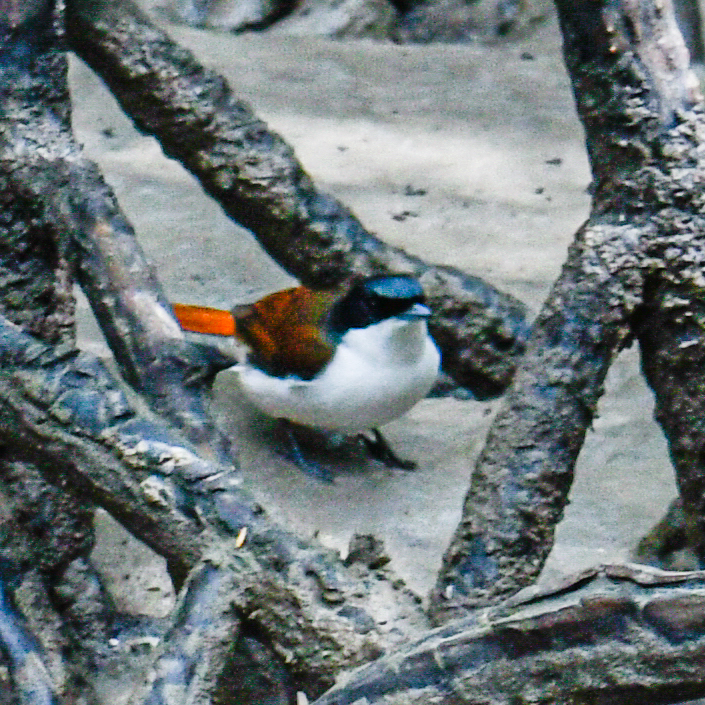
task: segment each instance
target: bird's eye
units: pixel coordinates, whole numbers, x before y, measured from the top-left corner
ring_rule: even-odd
[[[418,296],[410,298],[399,298],[377,297],[374,301],[374,309],[375,317],[379,320],[399,315],[407,311],[414,305],[418,303],[424,303],[424,296]]]

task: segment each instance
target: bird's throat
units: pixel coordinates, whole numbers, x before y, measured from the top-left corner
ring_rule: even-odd
[[[397,318],[391,318],[366,328],[358,329],[352,329],[345,334],[341,343],[346,345],[362,358],[375,360],[384,365],[407,365],[417,360],[423,355],[427,342],[427,332],[425,320],[401,320]]]

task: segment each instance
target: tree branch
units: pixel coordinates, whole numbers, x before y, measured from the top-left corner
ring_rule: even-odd
[[[554,529],[562,516],[573,477],[573,467],[596,409],[608,367],[629,336],[628,320],[638,301],[631,292],[638,291],[639,277],[638,259],[625,243],[631,243],[635,230],[630,226],[592,225],[582,228],[570,250],[567,263],[535,323],[526,356],[492,426],[477,464],[463,510],[463,516],[446,553],[432,603],[436,620],[463,615],[463,611],[507,596],[535,580],[553,544]],[[610,271],[610,263],[621,262],[620,271]]]
[[[705,389],[702,379],[703,338],[698,326],[705,259],[702,210],[705,165],[702,160],[703,112],[670,4],[611,0],[604,2],[557,2],[565,41],[565,53],[596,179],[591,217],[578,233],[567,262],[536,323],[513,387],[490,432],[486,446],[475,469],[462,520],[445,555],[433,602],[436,619],[446,619],[513,593],[536,578],[552,544],[553,532],[567,501],[575,460],[593,417],[607,369],[618,349],[638,334],[648,379],[656,394],[658,411],[671,445],[684,501],[702,527],[705,466],[698,450],[705,442],[701,420],[697,391]],[[682,463],[684,447],[690,447],[689,461]]]
[[[42,650],[33,635],[29,633],[23,621],[11,604],[8,597],[6,588],[3,584],[0,593],[0,647],[14,687],[15,694],[23,705],[60,705],[60,700],[54,683],[45,665]]]
[[[518,703],[549,703],[563,705],[579,702],[606,703],[639,702],[648,705],[677,702],[705,695],[705,684],[702,675],[705,664],[705,573],[667,573],[634,566],[601,566],[568,579],[554,590],[540,592],[504,603],[425,634],[421,638],[356,671],[316,701],[313,705],[460,705],[514,705]]]
[[[232,605],[233,580],[231,574],[205,563],[192,572],[171,618],[171,628],[164,634],[158,656],[151,666],[143,684],[134,690],[130,700],[131,705],[170,705],[176,696],[180,702],[210,702],[217,697],[218,683],[228,666],[228,658],[237,647],[240,620]]]
[[[384,572],[359,574],[342,566],[337,555],[302,541],[272,523],[253,499],[242,491],[232,465],[213,464],[198,455],[199,450],[165,423],[137,409],[97,359],[68,347],[50,348],[4,319],[0,320],[0,437],[14,456],[33,462],[50,482],[106,509],[138,537],[164,557],[178,588],[192,569],[219,546],[217,573],[223,580],[232,576],[231,604],[238,619],[245,617],[270,649],[281,655],[301,686],[314,693],[331,684],[337,671],[364,661],[427,623],[414,596]],[[191,355],[194,348],[176,337],[180,335],[152,271],[146,265],[129,226],[93,165],[83,159],[68,130],[68,104],[65,90],[65,60],[56,50],[56,33],[47,16],[30,14],[23,25],[15,26],[13,17],[0,15],[0,26],[5,27],[3,51],[2,136],[0,140],[1,191],[18,223],[31,223],[17,229],[21,235],[44,234],[43,244],[55,244],[78,272],[127,377],[153,404],[193,436],[194,424],[183,423],[184,388],[190,380],[183,350]],[[65,119],[56,121],[53,109],[41,100],[47,90]],[[36,54],[35,62],[21,62],[23,42]],[[206,384],[200,384],[194,403],[200,405]],[[197,362],[191,367],[202,371],[206,366]],[[243,546],[236,537],[248,534]],[[201,409],[199,419],[209,419]]]
[[[191,53],[174,44],[164,32],[154,26],[129,0],[70,0],[67,9],[68,38],[72,47],[102,78],[140,130],[157,138],[166,154],[182,163],[233,219],[252,230],[266,251],[282,266],[305,283],[320,286],[338,282],[354,273],[410,272],[420,278],[435,312],[430,326],[444,352],[444,370],[480,397],[495,395],[507,386],[527,336],[526,309],[521,303],[479,279],[445,267],[435,267],[385,244],[366,231],[348,208],[318,190],[283,139],[269,130],[247,105],[236,99],[223,78],[200,65]]]
[[[427,624],[416,598],[385,569],[370,571],[354,566],[346,570],[335,553],[305,542],[275,525],[245,491],[231,468],[214,465],[198,457],[193,447],[167,426],[143,412],[137,413],[98,360],[85,352],[51,350],[9,323],[0,320],[0,439],[16,456],[33,461],[49,481],[106,509],[131,532],[167,559],[171,574],[178,587],[201,559],[208,558],[237,585],[230,598],[238,614],[254,624],[307,690],[314,693],[331,684],[335,673],[367,660]],[[248,539],[240,547],[236,538],[244,529]]]
[[[193,373],[205,377],[233,362],[207,349],[186,342],[171,314],[170,305],[136,241],[134,233],[95,166],[84,158],[70,131],[70,107],[66,78],[66,58],[58,44],[50,2],[39,15],[32,14],[33,4],[27,5],[28,18],[15,26],[0,21],[3,60],[0,66],[0,80],[4,88],[0,98],[0,202],[4,206],[0,224],[6,235],[0,248],[0,291],[5,312],[14,320],[49,339],[74,340],[72,276],[76,272],[126,378],[162,413],[178,425],[205,453],[216,452],[221,460],[230,458],[230,441],[218,431],[206,412],[206,382]]]
[[[73,702],[95,703],[95,696],[82,674],[95,666],[95,656],[109,639],[110,617],[105,596],[99,586],[90,585],[92,574],[84,561],[93,545],[92,509],[78,503],[61,491],[47,484],[32,465],[9,459],[9,449],[4,446],[0,466],[2,485],[2,518],[0,522],[0,575],[2,586],[0,641],[20,702],[34,702],[33,697],[64,699]]]
[[[353,666],[382,658],[342,679],[319,703],[487,703],[606,701],[639,695],[645,704],[704,694],[702,629],[705,598],[702,575],[672,576],[614,567],[588,573],[550,595],[508,602],[431,632],[416,600],[391,574],[354,563],[346,569],[336,556],[277,527],[242,489],[232,466],[202,458],[198,447],[133,403],[95,358],[64,346],[50,347],[0,317],[0,438],[13,457],[29,460],[53,483],[104,507],[166,559],[176,584],[187,583],[151,676],[132,702],[226,698],[228,664],[236,660],[236,633],[250,631],[285,665],[287,684],[315,696]],[[672,433],[684,434],[683,457],[703,447],[699,424],[684,425],[683,416],[697,410],[669,390],[674,381],[701,396],[702,338],[693,335],[700,324],[702,279],[700,155],[703,128],[667,10],[650,15],[635,0],[559,3],[567,39],[566,48],[595,166],[596,194],[591,220],[579,232],[563,271],[537,323],[527,356],[476,470],[462,523],[447,554],[432,604],[439,619],[457,616],[515,591],[538,574],[566,501],[574,464],[613,356],[636,332],[643,346],[644,364]],[[446,350],[470,330],[493,331],[488,349],[517,346],[523,319],[512,302],[453,270],[432,268],[367,235],[347,211],[315,190],[286,147],[231,96],[228,87],[124,5],[74,0],[70,36],[114,84],[138,123],[161,135],[167,151],[189,164],[221,201],[226,200],[290,266],[319,284],[355,272],[411,268],[420,275],[447,330]],[[218,368],[187,345],[178,365],[160,360],[182,345],[155,277],[145,265],[130,228],[91,164],[82,161],[68,130],[64,66],[56,50],[51,4],[36,0],[22,8],[0,0],[0,26],[8,53],[0,67],[5,81],[0,194],[10,207],[7,224],[24,223],[18,237],[41,231],[56,257],[27,256],[57,295],[44,312],[69,316],[52,329],[56,340],[70,340],[70,308],[61,308],[61,274],[76,269],[114,343],[127,379],[201,443],[205,440],[178,413],[177,392],[165,402],[158,395],[187,382],[185,359],[202,375]],[[700,451],[679,469],[685,507],[700,516]],[[478,389],[498,389],[500,373],[486,374],[491,353],[475,368],[456,350],[454,373],[465,380],[479,374]],[[475,328],[467,312],[474,307],[495,322]],[[36,62],[18,61],[24,41]],[[46,191],[59,194],[48,204],[36,202]]]

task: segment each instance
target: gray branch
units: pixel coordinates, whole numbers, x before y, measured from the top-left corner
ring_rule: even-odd
[[[444,369],[460,384],[468,387],[479,397],[497,395],[507,386],[523,348],[528,329],[526,308],[520,302],[483,281],[450,268],[431,266],[397,248],[390,247],[365,230],[349,209],[316,188],[289,146],[256,117],[248,105],[236,99],[224,78],[200,65],[191,53],[180,47],[152,23],[128,0],[73,0],[68,5],[68,37],[73,50],[99,74],[139,129],[158,138],[165,153],[181,162],[234,220],[252,230],[266,251],[288,271],[308,285],[331,285],[355,273],[409,272],[419,276],[435,313],[430,327],[443,351]]]
[[[45,659],[40,646],[33,635],[28,630],[17,610],[11,604],[4,584],[0,589],[0,648],[6,664],[20,705],[60,705],[59,695],[45,664]]]
[[[207,414],[207,378],[233,362],[215,352],[186,342],[171,314],[171,308],[151,267],[147,263],[132,229],[95,165],[83,157],[70,129],[70,105],[66,80],[67,60],[56,39],[53,23],[62,21],[52,13],[53,3],[36,3],[43,11],[35,14],[35,3],[24,5],[27,17],[4,20],[2,10],[13,12],[14,3],[9,3],[9,9],[0,6],[0,34],[4,59],[0,68],[0,80],[4,88],[0,100],[0,199],[3,209],[0,225],[5,235],[0,250],[0,287],[4,315],[47,339],[73,341],[74,329],[72,283],[75,275],[87,294],[124,376],[156,409],[180,427],[206,453],[216,453],[220,461],[231,461],[230,441],[217,429]],[[32,61],[20,60],[27,53]]]
[[[182,342],[156,279],[136,246],[134,235],[93,165],[82,159],[69,132],[64,58],[55,40],[61,13],[42,0],[19,4],[0,0],[0,27],[4,41],[0,182],[5,240],[0,256],[11,273],[0,271],[7,317],[0,319],[0,440],[11,457],[30,462],[55,486],[102,507],[166,559],[181,599],[155,660],[132,703],[211,702],[228,697],[226,671],[243,656],[242,639],[254,635],[288,683],[314,697],[340,679],[319,705],[353,703],[601,702],[638,697],[647,704],[703,695],[703,575],[670,576],[622,568],[594,570],[552,594],[515,600],[480,612],[475,607],[512,593],[535,577],[547,553],[570,486],[572,469],[613,355],[637,335],[676,459],[686,516],[701,520],[701,432],[697,422],[683,422],[700,407],[686,402],[700,394],[702,274],[700,204],[702,122],[668,6],[651,15],[649,3],[559,3],[567,54],[593,160],[596,188],[592,218],[580,231],[532,336],[529,352],[476,470],[462,523],[448,552],[432,603],[437,619],[470,615],[431,632],[416,598],[384,568],[342,564],[336,555],[277,526],[242,488],[216,430],[201,433],[207,377],[228,362]],[[182,159],[232,214],[254,230],[289,269],[311,283],[329,283],[356,271],[413,271],[420,275],[436,311],[435,325],[455,376],[490,394],[507,382],[525,327],[522,308],[478,281],[451,270],[430,267],[371,238],[346,209],[317,191],[285,145],[230,95],[228,87],[122,2],[69,2],[69,38],[110,84],[139,126],[158,135],[167,152]],[[86,289],[126,378],[171,424],[145,410],[96,359],[73,348],[70,276],[75,272]],[[33,295],[31,317],[12,305],[12,277]],[[196,388],[186,415],[179,412],[180,393],[190,380]],[[12,269],[29,238],[42,245]],[[459,340],[480,334],[484,342],[460,349]],[[467,360],[475,350],[482,364]]]
[[[618,349],[637,336],[641,345],[645,373],[656,395],[658,415],[670,444],[686,514],[691,516],[701,556],[705,551],[702,531],[705,526],[702,403],[705,340],[702,334],[705,251],[703,209],[703,140],[705,133],[701,99],[669,2],[618,2],[603,4],[582,0],[578,2],[557,2],[565,43],[565,54],[586,136],[594,177],[594,198],[590,219],[579,231],[561,275],[537,319],[514,384],[494,424],[474,472],[461,523],[447,552],[433,601],[436,619],[444,620],[513,593],[534,580],[547,556],[571,486],[573,468],[585,434],[593,419],[607,369]]]
[[[445,555],[441,578],[436,586],[434,607],[437,618],[463,614],[463,609],[503,597],[532,582],[538,574],[552,546],[555,528],[562,516],[572,481],[574,465],[593,417],[609,365],[629,336],[628,320],[638,302],[628,296],[631,287],[640,282],[637,258],[623,244],[631,241],[636,233],[631,226],[588,225],[579,232],[562,272],[536,322],[527,353],[491,429],[477,465],[465,503],[462,520]],[[623,268],[613,275],[608,266],[618,258]]]
[[[705,695],[705,573],[669,573],[631,566],[602,566],[574,576],[552,591],[524,596],[437,629],[387,656],[350,674],[346,680],[315,701],[314,705],[478,705],[512,705],[530,703],[570,704],[639,702],[648,705],[680,702]]]
[[[228,466],[217,466],[199,457],[195,448],[157,418],[135,410],[99,360],[84,352],[55,350],[40,343],[6,321],[0,320],[0,439],[17,457],[33,461],[49,481],[107,510],[131,532],[167,559],[171,574],[178,587],[202,558],[210,561],[236,584],[229,599],[237,613],[255,624],[298,679],[314,692],[331,683],[336,672],[367,660],[427,625],[416,598],[385,570],[371,571],[344,567],[336,554],[301,540],[276,525],[241,487],[236,473]],[[237,546],[243,528],[246,533],[245,545]]]

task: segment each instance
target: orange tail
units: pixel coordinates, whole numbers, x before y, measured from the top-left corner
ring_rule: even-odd
[[[175,303],[172,308],[180,325],[184,330],[198,333],[227,336],[234,336],[236,327],[233,315],[228,311],[212,308]]]

